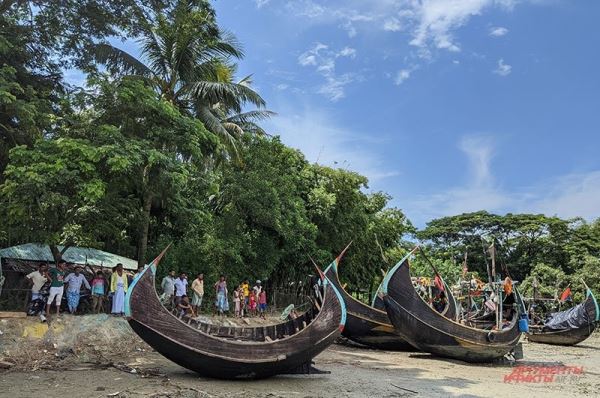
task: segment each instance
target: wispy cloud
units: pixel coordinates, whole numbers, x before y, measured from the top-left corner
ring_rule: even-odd
[[[339,100],[345,97],[345,86],[361,78],[355,73],[345,73],[340,75],[336,71],[336,60],[339,58],[348,58],[352,59],[356,57],[357,51],[353,48],[347,46],[338,51],[333,50],[327,45],[317,42],[313,47],[301,54],[298,58],[299,65],[306,67],[314,67],[316,72],[323,76],[325,82],[318,88],[317,92],[324,95],[330,100],[334,102]]]
[[[422,226],[429,220],[440,217],[482,210],[500,213],[512,212],[539,213],[551,216],[556,215],[566,218],[581,217],[591,220],[600,216],[600,170],[567,174],[519,188],[508,190],[496,182],[492,166],[497,144],[492,135],[468,135],[462,137],[457,146],[465,156],[468,165],[463,174],[456,178],[466,177],[466,183],[433,193],[405,198],[403,205],[409,217],[418,225]]]
[[[356,171],[368,177],[371,182],[375,182],[398,175],[398,171],[386,168],[381,157],[377,155],[375,146],[369,134],[355,130],[334,118],[326,111],[308,106],[301,109],[282,104],[276,107],[282,116],[277,116],[270,121],[269,131],[281,135],[283,142],[290,146],[301,150],[309,161],[333,167],[338,167]]]
[[[463,136],[460,141],[458,146],[467,156],[469,163],[469,169],[471,173],[471,178],[473,186],[478,187],[488,186],[492,184],[492,176],[490,166],[494,153],[494,141],[492,137],[488,135],[470,135],[468,136]]]
[[[490,29],[489,34],[490,36],[495,37],[500,37],[504,36],[508,33],[508,29],[504,27],[494,27]]]
[[[413,70],[407,69],[402,69],[397,72],[397,73],[394,80],[394,84],[399,85],[401,85],[405,81],[410,78],[412,71]]]
[[[493,72],[499,75],[504,77],[509,75],[512,71],[512,66],[505,63],[503,59],[499,59],[497,65],[496,69],[493,70]]]
[[[383,28],[384,30],[394,32],[401,31],[402,27],[400,20],[394,17],[393,17],[384,21]]]
[[[256,4],[257,8],[259,8],[259,9],[267,5],[270,1],[271,0],[254,0]]]
[[[337,55],[337,56],[355,58],[355,57],[357,53],[355,49],[353,48],[348,47],[344,47]]]
[[[311,24],[333,24],[345,30],[351,38],[356,36],[360,30],[381,30],[391,32],[406,32],[409,43],[420,48],[434,48],[457,52],[461,46],[454,34],[456,30],[468,23],[471,18],[482,14],[489,9],[501,9],[509,12],[520,2],[537,2],[541,0],[385,0],[374,2],[359,0],[286,0],[279,3],[286,14],[308,19]],[[509,31],[501,26],[490,30],[491,35],[497,37],[505,34]],[[267,4],[270,0],[255,0],[259,5]]]

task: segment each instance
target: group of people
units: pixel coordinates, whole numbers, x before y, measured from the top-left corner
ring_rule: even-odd
[[[171,305],[180,315],[197,316],[202,304],[204,296],[204,275],[200,272],[192,282],[190,287],[191,301],[188,295],[188,274],[182,271],[177,278],[175,271],[171,270],[168,275],[163,278],[161,285],[163,292],[161,299],[165,305]],[[235,317],[258,316],[265,318],[267,306],[267,296],[260,280],[256,280],[256,285],[251,289],[247,279],[235,288],[232,295]],[[229,293],[225,276],[221,275],[218,281],[214,283],[215,294],[214,311],[223,316],[230,311],[229,300]]]
[[[59,261],[56,267],[50,268],[45,263],[38,266],[38,270],[29,273],[26,277],[31,286],[31,303],[45,303],[45,317],[42,310],[40,314],[43,322],[50,315],[51,305],[55,305],[57,317],[59,312],[66,286],[66,296],[69,313],[73,314],[77,312],[81,300],[82,287],[90,291],[92,302],[92,311],[96,313],[103,311],[105,299],[108,297],[112,302],[111,313],[120,315],[124,314],[125,294],[128,287],[129,281],[121,263],[118,264],[113,268],[109,284],[102,271],[92,272],[93,276],[89,281],[83,273],[83,266],[75,265],[73,272],[67,273],[65,261]]]
[[[77,313],[83,289],[90,291],[91,305],[93,313],[103,312],[105,301],[109,300],[112,314],[124,315],[125,297],[132,276],[125,272],[121,263],[114,267],[108,281],[102,271],[92,272],[93,277],[89,280],[84,276],[82,265],[75,265],[72,272],[67,273],[65,261],[59,261],[56,267],[49,268],[48,264],[40,264],[37,270],[25,275],[31,286],[31,304],[39,304],[41,308],[39,312],[43,322],[49,316],[53,305],[56,309],[56,314],[59,315],[63,296],[66,296],[69,314]],[[204,275],[199,272],[188,289],[188,274],[182,271],[178,277],[173,269],[162,281],[161,286],[163,293],[160,298],[164,304],[176,309],[180,315],[197,316],[203,302],[204,294]],[[235,317],[259,316],[265,318],[267,307],[267,295],[259,279],[251,289],[248,280],[244,280],[233,291],[232,298]],[[216,299],[214,303],[215,312],[223,316],[230,311],[229,300],[229,292],[225,275],[221,275],[219,279],[214,285]],[[140,268],[138,273],[144,269]]]

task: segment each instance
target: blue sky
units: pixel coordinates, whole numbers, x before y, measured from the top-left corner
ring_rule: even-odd
[[[557,0],[294,0],[219,0],[214,3],[220,25],[233,32],[244,45],[247,55],[240,65],[240,76],[253,73],[256,88],[279,115],[267,124],[268,131],[281,136],[284,142],[303,151],[310,161],[355,170],[370,177],[370,189],[387,191],[394,197],[392,205],[401,208],[418,227],[432,218],[483,209],[493,212],[532,212],[565,217],[583,216],[589,220],[600,216],[600,31],[597,22],[600,12],[600,2]]]
[[[567,217],[581,216],[591,219],[600,216],[600,29],[597,24],[600,2],[556,0],[387,0],[375,1],[353,0],[219,0],[215,4],[221,26],[234,32],[245,45],[247,56],[241,64],[240,74],[253,73],[256,86],[278,116],[267,125],[288,144],[302,150],[309,160],[359,171],[370,177],[370,189],[387,191],[394,197],[392,205],[402,208],[419,227],[432,218],[482,209],[494,212],[536,212]]]

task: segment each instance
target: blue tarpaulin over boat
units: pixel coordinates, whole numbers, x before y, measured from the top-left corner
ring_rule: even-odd
[[[549,315],[544,325],[544,331],[576,329],[588,325],[594,321],[589,316],[585,308],[585,302],[570,309],[555,313]]]

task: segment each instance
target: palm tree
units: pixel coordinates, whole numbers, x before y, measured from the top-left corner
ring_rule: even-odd
[[[157,10],[142,29],[142,34],[138,41],[141,51],[140,59],[110,44],[105,43],[96,45],[96,60],[106,66],[107,71],[116,76],[137,76],[147,81],[164,99],[173,103],[180,109],[194,115],[203,122],[208,130],[220,136],[226,145],[235,150],[235,141],[242,133],[265,133],[256,123],[273,115],[270,111],[265,110],[265,101],[250,85],[250,76],[235,83],[234,76],[236,69],[232,60],[243,58],[243,52],[235,37],[217,26],[214,11],[208,2],[201,0],[178,0],[172,9],[162,12]],[[242,112],[247,105],[255,105],[258,109],[247,112]]]
[[[148,16],[140,29],[141,33],[139,40],[141,54],[139,58],[107,43],[97,45],[95,53],[97,61],[105,66],[107,71],[118,78],[135,76],[146,81],[160,97],[176,106],[183,112],[196,117],[203,122],[206,128],[219,136],[227,148],[237,153],[235,142],[242,133],[264,133],[257,123],[273,114],[265,109],[265,102],[259,94],[250,87],[250,77],[235,82],[234,77],[236,69],[233,61],[243,58],[243,52],[235,37],[217,26],[214,11],[207,0],[176,0],[175,5],[166,10],[156,9]],[[156,193],[143,180],[139,192],[142,218],[138,248],[138,263],[144,264],[151,208]],[[254,105],[259,109],[243,112],[247,105]]]
[[[207,128],[225,138],[225,143],[229,150],[237,151],[235,144],[238,138],[247,133],[258,135],[267,135],[266,131],[258,123],[276,114],[266,109],[261,109],[264,103],[258,109],[249,111],[244,110],[245,103],[250,102],[257,104],[250,99],[246,97],[244,92],[232,93],[223,93],[216,97],[211,89],[212,82],[200,82],[190,87],[193,92],[195,114],[201,119]],[[220,84],[235,84],[236,87],[244,87],[251,91],[251,75],[245,77],[238,82],[233,83],[233,76],[235,76],[236,68],[234,64],[223,64],[217,69],[221,72],[213,78]]]

